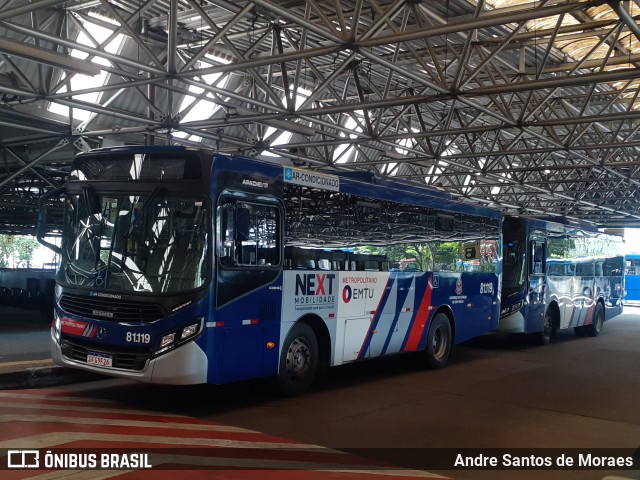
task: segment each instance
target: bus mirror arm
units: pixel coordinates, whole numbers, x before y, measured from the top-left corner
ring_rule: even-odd
[[[51,190],[43,195],[39,199],[39,207],[37,229],[36,237],[39,243],[55,252],[57,254],[61,254],[62,249],[58,246],[45,240],[45,236],[47,231],[47,208],[46,201],[52,198],[59,198],[66,193],[66,186],[62,186]]]

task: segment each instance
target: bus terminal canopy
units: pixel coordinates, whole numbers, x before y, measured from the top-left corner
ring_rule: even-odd
[[[95,2],[48,0],[20,0],[0,6],[0,140],[2,155],[0,174],[0,233],[34,233],[38,198],[67,181],[71,159],[79,152],[103,146],[166,144],[204,146],[220,152],[267,159],[324,172],[358,170],[439,188],[467,203],[488,206],[509,215],[547,216],[590,223],[598,227],[640,226],[639,95],[640,30],[638,2],[579,0],[504,0],[283,2],[272,0],[192,0]]]

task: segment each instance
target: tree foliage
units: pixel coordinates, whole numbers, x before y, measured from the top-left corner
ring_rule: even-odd
[[[370,246],[360,247],[357,249],[358,253],[366,253],[376,255],[383,255],[387,257],[390,266],[395,268],[404,261],[411,260],[417,271],[425,271],[429,269],[432,256],[428,243],[413,243],[411,244],[397,244],[386,246]]]
[[[34,252],[39,246],[38,242],[31,237],[24,236],[4,235],[0,235],[0,267],[3,268],[14,266],[28,268],[31,266],[31,260]]]
[[[463,268],[460,256],[461,242],[453,241],[449,242],[416,243],[406,244],[397,244],[386,246],[363,246],[356,249],[356,253],[363,253],[375,255],[383,255],[387,257],[390,267],[395,268],[408,269],[420,271],[429,271],[433,270],[440,271],[447,271],[458,270]]]

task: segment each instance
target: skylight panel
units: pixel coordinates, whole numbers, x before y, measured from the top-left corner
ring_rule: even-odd
[[[335,148],[333,153],[332,160],[334,163],[343,164],[357,159],[357,151],[355,151],[355,147],[349,144],[343,144],[345,145],[340,145]],[[362,132],[362,128],[357,126],[358,124],[355,119],[350,116],[347,120],[345,124],[346,129],[358,132]],[[363,118],[363,111],[354,111],[354,115]],[[349,138],[354,139],[358,137],[356,134],[349,134]],[[347,135],[341,131],[340,137],[346,139]]]
[[[397,142],[399,146],[394,147],[394,150],[399,154],[403,156],[408,156],[409,152],[406,148],[401,147],[413,147],[415,144],[415,140],[408,138],[405,139],[402,139]],[[383,173],[387,175],[394,176],[398,173],[397,169],[398,163],[396,162],[388,162],[384,168]],[[412,129],[413,132],[417,132],[419,130]]]
[[[286,145],[294,134],[292,132],[284,131],[275,140],[270,143],[271,147]],[[298,87],[295,102],[295,108],[298,109],[311,94],[311,91]],[[268,139],[275,134],[278,129],[274,127],[268,127],[263,138]],[[276,153],[268,150],[264,150],[263,155],[271,157],[281,157]]]
[[[222,107],[217,103],[201,98],[203,96],[213,98],[213,94],[202,87],[195,85],[190,85],[188,90],[195,95],[185,95],[179,108],[180,124],[186,124],[193,122],[210,119]],[[223,73],[214,73],[195,77],[195,79],[203,84],[220,88],[225,88],[229,79],[228,75],[223,77]],[[222,58],[207,54],[203,61],[199,61],[196,68],[205,68],[215,64],[228,64],[230,62]],[[183,132],[177,131],[172,133],[173,138],[187,139],[193,142],[198,143],[202,142],[202,137]]]
[[[183,100],[178,112],[187,112],[181,119],[180,123],[185,123],[207,119],[211,118],[221,106],[211,101],[206,100],[187,95]],[[229,77],[225,77],[220,81],[221,73],[203,75],[199,80],[208,85],[215,85],[216,87],[223,88],[225,87]],[[211,96],[211,93],[205,93],[205,89],[194,85],[189,85],[189,91],[195,94],[200,95]]]
[[[105,85],[108,74],[106,71],[101,71],[100,75],[92,76],[83,75],[79,74],[71,75],[69,82],[71,89],[68,88],[68,84],[64,84],[56,93],[61,93],[72,92],[95,88]],[[109,29],[85,20],[84,25],[94,39],[98,44],[102,44],[113,32]],[[101,92],[95,92],[86,94],[72,95],[72,99],[98,105]],[[106,46],[105,51],[114,54],[118,53],[124,39],[124,35],[119,34]],[[64,116],[69,116],[69,107],[53,102],[49,105],[48,110],[54,113]],[[89,119],[92,112],[78,108],[73,108],[73,118],[85,121]],[[77,38],[77,43],[94,48],[97,47],[85,33],[80,32]],[[73,57],[83,60],[88,58],[89,54],[72,48],[69,54]],[[94,57],[91,61],[94,63],[106,66],[110,65],[109,61],[100,57]],[[63,82],[70,75],[65,72],[62,77]]]

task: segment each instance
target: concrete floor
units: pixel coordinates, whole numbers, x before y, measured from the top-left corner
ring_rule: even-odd
[[[48,362],[50,355],[50,320],[46,314],[37,310],[31,310],[2,306],[0,310],[0,373],[3,369],[3,366],[15,362]]]
[[[456,453],[471,454],[475,448],[488,455],[504,453],[492,449],[506,449],[507,453],[546,455],[589,453],[594,449],[637,449],[640,440],[640,308],[628,307],[623,315],[606,323],[603,333],[597,338],[575,336],[572,331],[563,332],[547,347],[538,346],[523,338],[489,335],[455,348],[451,363],[445,370],[431,371],[418,369],[416,356],[400,357],[337,368],[331,371],[327,385],[298,398],[281,398],[273,394],[269,382],[261,381],[224,386],[169,387],[144,385],[121,381],[98,382],[89,393],[83,386],[83,393],[117,400],[157,411],[179,413],[338,449],[352,450],[364,456],[382,459],[410,467],[419,467],[459,479],[601,479],[609,474],[638,479],[640,472],[636,470],[455,470],[447,467]],[[622,454],[626,452],[597,450],[595,454]]]

